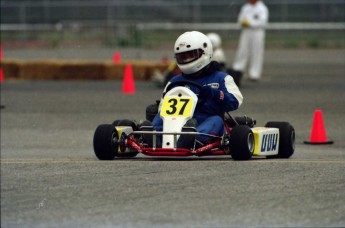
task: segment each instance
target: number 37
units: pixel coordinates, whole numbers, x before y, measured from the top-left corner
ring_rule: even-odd
[[[163,109],[164,115],[177,115],[182,116],[189,115],[191,105],[187,105],[190,104],[190,99],[186,99],[180,98],[182,99],[172,98],[171,98],[167,100],[163,106]]]

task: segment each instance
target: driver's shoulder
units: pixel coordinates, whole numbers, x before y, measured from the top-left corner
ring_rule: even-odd
[[[170,80],[171,83],[174,82],[178,81],[185,80],[185,79],[182,74],[179,74],[175,76]]]
[[[229,75],[227,74],[229,73],[222,71],[215,71],[214,74],[215,77],[218,77],[223,78]]]
[[[209,76],[207,81],[211,82],[211,81],[215,83],[217,82],[218,83],[222,83],[226,80],[224,79],[229,75],[225,72],[221,71],[215,71]]]

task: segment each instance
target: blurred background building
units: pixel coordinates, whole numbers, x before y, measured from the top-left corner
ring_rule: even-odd
[[[160,48],[170,47],[176,38],[181,32],[194,29],[206,32],[217,32],[222,35],[224,46],[232,47],[236,45],[239,33],[236,22],[238,13],[245,0],[176,0],[172,1],[168,0],[1,0],[1,41],[4,47],[19,48],[30,46],[43,47],[64,47],[77,44],[98,47],[123,47]],[[270,11],[270,23],[267,33],[267,46],[288,48],[301,47],[316,48],[320,47],[331,48],[345,48],[345,0],[264,0]]]

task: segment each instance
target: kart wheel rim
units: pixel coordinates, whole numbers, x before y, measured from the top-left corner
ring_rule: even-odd
[[[249,151],[252,153],[254,152],[254,137],[253,133],[249,133],[251,134],[248,134],[247,142]]]
[[[117,134],[116,132],[113,132],[111,136],[111,146],[115,149],[116,149],[118,141]]]
[[[293,145],[291,145],[294,152],[295,148],[295,133],[294,129],[291,133],[291,144]]]

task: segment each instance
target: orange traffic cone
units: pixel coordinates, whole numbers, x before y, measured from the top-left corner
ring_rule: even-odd
[[[309,144],[331,144],[334,142],[332,141],[327,140],[326,132],[323,119],[322,111],[320,110],[315,110],[314,115],[313,121],[310,138],[310,141],[304,141],[304,143]]]
[[[4,79],[4,75],[3,70],[0,66],[0,84],[3,83]]]
[[[119,64],[121,61],[121,56],[120,52],[115,52],[113,56],[113,63],[115,64]]]
[[[126,64],[125,66],[123,82],[122,87],[122,92],[125,94],[134,94],[136,90],[135,89],[135,85],[133,73],[132,66],[131,64]]]

